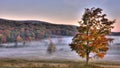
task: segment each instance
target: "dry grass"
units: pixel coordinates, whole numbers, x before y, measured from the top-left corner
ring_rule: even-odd
[[[31,60],[17,59],[0,59],[0,68],[120,68],[120,63],[116,62],[102,62],[104,61],[100,62],[92,62],[87,66],[86,67],[85,62],[81,61],[77,62],[73,61],[61,60]]]

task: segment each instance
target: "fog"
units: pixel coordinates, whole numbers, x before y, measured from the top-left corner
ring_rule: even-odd
[[[12,47],[6,48],[6,46],[12,46],[15,44],[13,43],[1,44],[5,47],[1,47],[0,50],[0,58],[19,58],[23,59],[38,60],[51,60],[55,59],[60,60],[75,60],[73,61],[85,60],[78,56],[78,54],[76,52],[72,51],[71,50],[69,46],[70,42],[71,44],[72,38],[73,37],[65,36],[67,37],[55,38],[51,38],[52,41],[56,47],[56,51],[54,53],[50,54],[47,51],[47,49],[50,43],[50,40],[46,38],[47,39],[43,39],[38,41],[34,41],[26,42],[25,46],[21,46],[23,43],[22,42],[18,43],[18,47]],[[114,38],[114,40],[111,44],[110,42],[110,48],[106,56],[102,59],[96,59],[101,61],[102,60],[116,61],[120,61],[120,36],[108,36]],[[22,47],[19,47],[20,46]]]

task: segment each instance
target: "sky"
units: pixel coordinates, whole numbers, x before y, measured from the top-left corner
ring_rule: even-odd
[[[53,23],[58,24],[63,24],[78,25],[78,21],[80,21],[85,9],[86,8],[90,8],[94,7],[98,8],[98,7],[103,9],[103,13],[107,14],[107,17],[111,20],[112,20],[116,19],[116,23],[113,25],[115,26],[113,30],[111,30],[116,32],[120,31],[120,10],[119,3],[120,5],[120,0],[0,0],[0,18],[15,20],[33,20],[44,21]]]

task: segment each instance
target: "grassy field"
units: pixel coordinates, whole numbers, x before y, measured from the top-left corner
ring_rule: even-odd
[[[90,62],[88,66],[85,65],[85,62],[81,61],[77,62],[73,61],[61,60],[31,60],[17,59],[0,59],[0,68],[120,68],[120,63],[118,62],[106,62],[108,61],[104,62],[103,61],[99,62]]]

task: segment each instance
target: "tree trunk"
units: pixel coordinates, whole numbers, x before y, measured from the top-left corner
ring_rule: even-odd
[[[86,56],[86,65],[88,65],[89,61],[89,53],[87,51]]]
[[[16,39],[15,42],[15,46],[13,47],[17,47],[18,45],[18,43]]]
[[[24,47],[26,43],[24,39],[23,44]]]
[[[18,45],[18,42],[16,40],[15,42],[15,47],[19,46]]]

